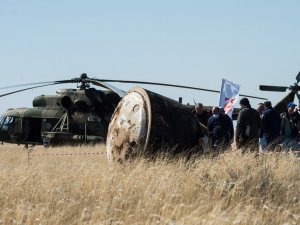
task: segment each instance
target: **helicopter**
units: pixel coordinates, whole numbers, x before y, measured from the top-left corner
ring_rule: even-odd
[[[27,108],[9,109],[2,114],[0,122],[0,140],[4,142],[29,145],[33,145],[42,144],[46,147],[52,145],[68,142],[97,142],[105,140],[107,129],[111,115],[123,92],[111,87],[107,83],[103,86],[102,82],[91,80],[84,73],[78,78],[67,80],[49,82],[33,83],[40,85],[19,90],[1,95],[1,97],[19,92],[41,87],[63,83],[77,83],[77,89],[59,89],[55,95],[43,95],[35,97],[32,104],[34,108]],[[90,88],[90,83],[107,88],[107,90],[97,90],[94,88]]]
[[[21,89],[0,95],[2,97],[20,92],[52,85],[71,83],[77,83],[77,89],[61,89],[57,90],[56,95],[44,95],[38,96],[33,99],[33,108],[25,108],[9,109],[2,114],[0,121],[0,141],[10,143],[30,145],[37,145],[42,144],[46,147],[53,145],[71,143],[97,143],[106,141],[109,124],[116,107],[122,98],[127,93],[107,83],[112,82],[138,84],[147,84],[190,89],[219,93],[219,91],[194,87],[179,85],[161,83],[142,81],[118,80],[89,78],[84,72],[80,77],[67,80],[51,81],[17,85],[0,88],[0,89],[12,88],[35,85],[35,86]],[[91,84],[105,89],[99,90],[91,87]],[[246,95],[239,95],[247,97],[263,99],[258,97]],[[238,109],[235,109],[233,117],[237,117]],[[211,110],[212,106],[205,106],[205,110]],[[190,105],[187,108],[191,111],[194,106]]]

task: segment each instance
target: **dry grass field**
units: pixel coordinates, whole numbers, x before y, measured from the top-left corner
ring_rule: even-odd
[[[300,224],[300,159],[289,155],[277,154],[271,154],[255,157],[251,154],[241,156],[238,151],[233,151],[223,154],[216,158],[202,157],[187,162],[184,158],[170,160],[162,157],[152,161],[144,159],[137,159],[123,165],[107,162],[104,146],[44,148],[38,146],[31,151],[29,161],[28,152],[21,146],[0,144],[0,224],[41,224],[45,225],[68,224],[166,224],[174,225],[179,224],[260,224]],[[99,153],[92,156],[87,153]]]

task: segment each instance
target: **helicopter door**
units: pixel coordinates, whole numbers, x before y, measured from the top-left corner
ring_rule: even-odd
[[[24,123],[24,125],[23,129],[26,134],[27,137],[25,138],[27,142],[41,142],[41,127],[42,119],[40,118],[24,118],[23,125]]]

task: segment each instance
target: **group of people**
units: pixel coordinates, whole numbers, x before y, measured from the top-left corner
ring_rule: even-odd
[[[211,145],[210,148],[214,151],[223,151],[231,147],[231,144],[235,141],[236,147],[244,152],[248,151],[255,151],[275,150],[280,147],[284,149],[299,147],[298,140],[300,125],[300,108],[296,108],[297,105],[291,102],[287,104],[287,108],[286,112],[280,114],[274,110],[270,101],[266,101],[258,104],[256,109],[252,108],[248,99],[246,98],[242,98],[239,103],[241,108],[238,115],[235,132],[234,129],[232,119],[225,113],[223,108],[213,107],[210,112],[206,111],[201,103],[196,104],[193,112],[199,122],[207,127],[209,137],[211,141]]]
[[[193,112],[196,117],[200,123],[206,126],[208,131],[208,135],[211,141],[211,145],[210,147],[215,151],[222,151],[226,149],[230,146],[234,139],[234,129],[232,120],[225,112],[223,108],[215,107],[214,106],[210,112],[204,110],[203,103],[199,103],[195,105],[195,109]]]

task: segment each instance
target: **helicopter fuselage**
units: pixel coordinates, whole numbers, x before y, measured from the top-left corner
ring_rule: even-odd
[[[2,114],[0,122],[0,141],[4,142],[20,144],[57,144],[69,142],[86,142],[91,141],[96,142],[101,141],[105,141],[109,122],[115,107],[120,98],[114,93],[110,91],[103,91],[90,88],[88,89],[61,89],[57,91],[57,95],[43,95],[35,97],[33,101],[33,108],[26,108],[10,109]]]

